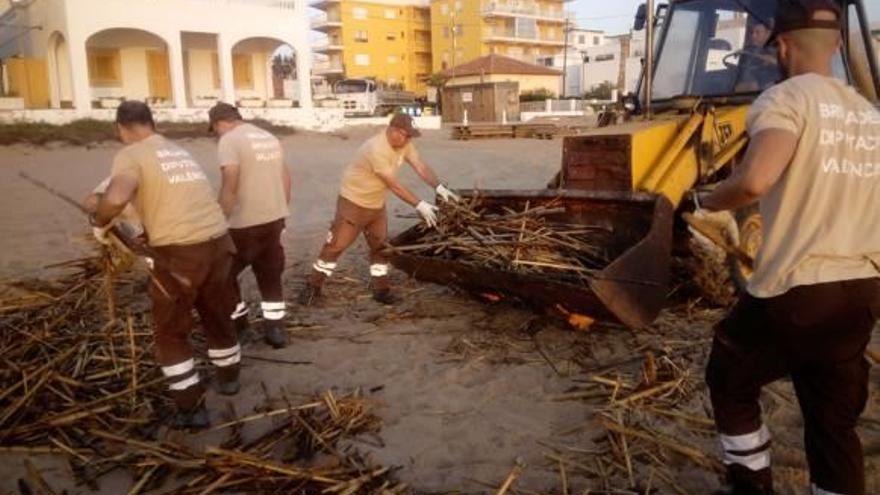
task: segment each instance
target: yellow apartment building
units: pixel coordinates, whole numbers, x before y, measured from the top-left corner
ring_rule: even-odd
[[[564,6],[566,0],[431,0],[433,72],[439,72],[482,56],[493,54],[503,55],[533,64],[562,52],[566,25]]]
[[[326,56],[326,62],[315,67],[314,75],[326,76],[328,80],[344,78],[374,78],[393,87],[400,87],[422,96],[426,93],[425,80],[432,72],[430,11],[428,0],[316,0],[309,5],[323,12],[311,20],[312,29],[326,34],[326,40],[314,47],[313,51]]]

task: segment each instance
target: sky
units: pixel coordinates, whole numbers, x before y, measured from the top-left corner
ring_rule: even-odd
[[[581,28],[603,30],[608,34],[619,34],[628,32],[632,25],[637,6],[645,0],[572,0],[566,7],[574,13],[576,25]]]
[[[604,30],[608,34],[621,34],[629,31],[638,5],[645,0],[574,0],[567,4],[567,8],[573,12],[578,26],[582,28]],[[874,24],[880,23],[880,0],[863,0],[868,12],[869,20]]]

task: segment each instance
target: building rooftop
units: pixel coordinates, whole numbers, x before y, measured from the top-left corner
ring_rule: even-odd
[[[454,72],[456,77],[463,76],[499,74],[542,75],[561,75],[561,71],[538,65],[528,63],[512,58],[496,54],[492,54],[483,56],[442,72],[443,77],[451,77]]]

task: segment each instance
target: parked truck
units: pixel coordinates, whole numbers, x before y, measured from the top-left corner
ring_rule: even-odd
[[[387,89],[372,79],[343,79],[333,84],[333,98],[337,107],[343,108],[346,116],[386,116],[397,108],[414,106],[416,102],[415,93],[406,91]]]

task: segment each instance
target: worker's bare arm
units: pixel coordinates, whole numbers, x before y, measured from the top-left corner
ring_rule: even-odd
[[[94,220],[97,226],[103,226],[109,224],[114,218],[120,214],[128,203],[133,200],[138,188],[138,180],[130,175],[120,174],[113,177],[106,191],[100,198]]]
[[[382,172],[376,172],[377,176],[383,181],[388,188],[390,190],[403,201],[414,207],[420,202],[420,199],[411,192],[404,186],[400,182],[396,177],[390,174]]]
[[[795,153],[799,137],[792,132],[778,129],[768,129],[759,133],[752,138],[742,164],[734,168],[731,176],[720,184],[713,192],[701,199],[702,207],[713,211],[738,209],[750,205],[765,195],[782,176]]]
[[[433,188],[436,188],[440,183],[440,182],[436,174],[431,167],[420,158],[416,157],[407,161],[410,165],[424,182]]]
[[[227,217],[231,214],[234,209],[237,202],[237,196],[239,184],[240,168],[238,164],[225,164],[221,166],[221,185],[218,200],[223,211]]]

